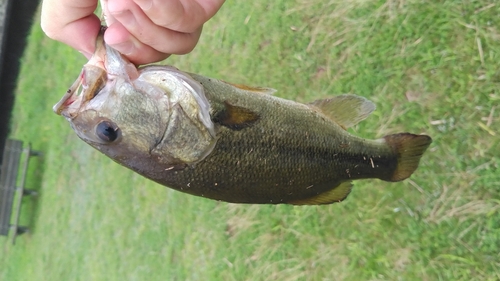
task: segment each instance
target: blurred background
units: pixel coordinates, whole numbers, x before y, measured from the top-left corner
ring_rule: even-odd
[[[361,95],[373,101],[378,108],[371,116],[349,131],[364,138],[376,138],[399,132],[425,133],[435,139],[415,174],[403,183],[388,183],[376,180],[358,181],[345,202],[325,206],[239,205],[217,202],[180,193],[154,183],[120,166],[79,140],[62,117],[54,114],[51,109],[77,77],[86,59],[77,51],[47,38],[40,29],[38,12],[33,16],[15,17],[15,22],[34,22],[26,38],[22,32],[6,40],[26,40],[27,44],[20,61],[20,71],[13,92],[15,102],[11,115],[9,136],[31,142],[34,148],[44,153],[43,158],[32,160],[27,185],[38,190],[40,195],[23,203],[21,222],[30,226],[30,232],[18,238],[15,247],[1,236],[0,280],[500,280],[500,19],[500,4],[492,0],[463,1],[377,0],[318,0],[228,1],[216,16],[206,24],[199,44],[191,54],[169,57],[165,62],[183,70],[236,83],[276,88],[279,97],[305,102],[344,93]],[[4,72],[14,72],[14,62],[4,61],[2,65],[2,97],[7,85]]]

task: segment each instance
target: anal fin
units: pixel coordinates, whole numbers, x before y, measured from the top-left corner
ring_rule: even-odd
[[[352,189],[352,182],[348,181],[342,183],[336,187],[331,190],[325,192],[309,198],[287,202],[288,204],[297,205],[319,205],[330,204],[343,201],[348,196]]]

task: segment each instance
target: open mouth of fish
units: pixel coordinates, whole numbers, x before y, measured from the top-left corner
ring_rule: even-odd
[[[54,112],[67,118],[74,118],[83,106],[91,100],[105,87],[114,81],[117,76],[125,77],[128,80],[134,80],[139,76],[137,67],[129,62],[124,60],[118,52],[104,43],[103,35],[105,28],[103,27],[100,34],[97,38],[96,49],[92,57],[84,66],[76,81],[72,84],[60,101],[52,108]]]
[[[103,67],[96,66],[87,64],[82,71],[77,79],[67,91],[63,97],[53,108],[54,112],[65,117],[70,118],[74,117],[74,113],[76,113],[82,104],[91,100],[97,93],[100,90],[104,87],[107,79],[107,74]]]

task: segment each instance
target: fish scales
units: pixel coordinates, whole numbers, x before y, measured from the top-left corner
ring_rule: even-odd
[[[210,198],[238,203],[272,203],[287,202],[314,196],[334,188],[342,181],[383,176],[393,174],[397,157],[389,148],[375,141],[370,141],[350,135],[337,124],[307,106],[263,94],[248,93],[249,97],[243,96],[230,85],[213,79],[191,74],[195,80],[204,85],[205,93],[215,108],[211,115],[217,115],[217,110],[223,110],[222,102],[227,101],[234,105],[245,107],[257,113],[260,117],[256,124],[244,130],[236,131],[222,127],[218,141],[212,153],[203,161],[180,171],[168,171],[169,175],[156,180],[160,183],[193,194],[201,194]]]
[[[364,98],[353,95],[342,95],[303,104],[272,96],[274,90],[229,83],[195,74],[188,74],[170,66],[147,66],[138,68],[116,51],[105,44],[102,31],[97,38],[96,51],[74,83],[53,110],[58,114],[63,115],[80,138],[118,163],[156,182],[183,192],[212,199],[236,203],[275,204],[284,203],[302,205],[328,204],[344,200],[350,192],[353,180],[375,178],[391,182],[406,179],[417,169],[420,159],[432,140],[429,136],[404,133],[389,135],[377,140],[368,140],[350,134],[346,129],[366,118],[375,108],[374,104]]]

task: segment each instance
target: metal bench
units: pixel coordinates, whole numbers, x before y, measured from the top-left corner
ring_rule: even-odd
[[[25,148],[23,148],[23,142],[18,140],[7,139],[4,147],[0,173],[0,235],[8,236],[11,229],[15,232],[11,242],[15,244],[16,236],[28,231],[28,227],[19,225],[19,219],[21,207],[22,197],[26,195],[37,195],[35,191],[24,188],[26,175],[30,156],[37,156],[41,153],[31,150],[30,144]],[[15,216],[12,219],[12,215],[14,199],[17,199]],[[18,181],[19,167],[22,161],[21,176]],[[19,196],[16,197],[16,191]]]

